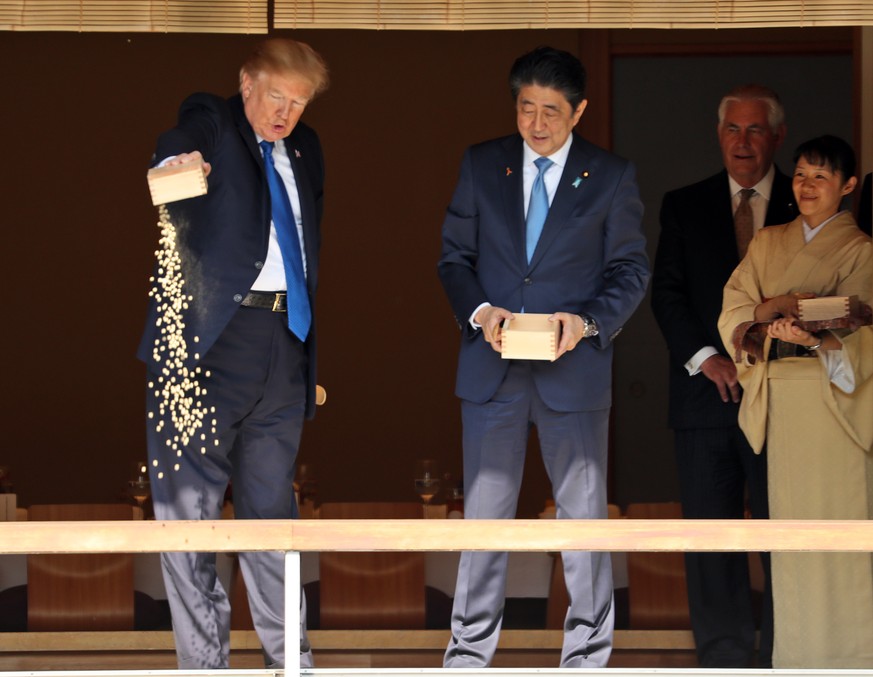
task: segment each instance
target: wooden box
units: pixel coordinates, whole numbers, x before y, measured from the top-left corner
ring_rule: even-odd
[[[798,300],[798,319],[805,322],[829,320],[847,317],[858,313],[858,296],[829,296]]]
[[[147,177],[153,205],[159,205],[199,196],[207,193],[207,182],[202,160],[185,164],[152,168],[148,173]]]
[[[503,359],[555,360],[560,335],[561,323],[557,321],[553,322],[548,321],[550,314],[528,314],[516,313],[513,320],[505,319],[502,329],[502,347],[501,354]]]

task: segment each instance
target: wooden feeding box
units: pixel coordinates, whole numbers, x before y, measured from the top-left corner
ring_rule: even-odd
[[[147,177],[153,205],[160,205],[202,195],[207,193],[207,182],[202,160],[184,164],[152,168],[148,172]]]
[[[846,317],[858,313],[858,296],[829,296],[798,300],[798,319],[804,322],[810,322],[837,319]]]
[[[528,314],[516,313],[513,319],[506,319],[502,326],[502,346],[501,355],[503,359],[555,360],[560,335],[561,323],[557,321],[553,322],[548,321],[550,314]]]

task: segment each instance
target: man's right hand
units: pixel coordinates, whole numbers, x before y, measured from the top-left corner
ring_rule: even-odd
[[[487,305],[482,307],[476,315],[474,319],[475,323],[481,326],[484,338],[496,352],[501,352],[502,344],[502,331],[501,326],[504,319],[512,319],[514,316],[512,312],[496,306]]]
[[[175,156],[163,163],[163,166],[175,166],[203,160],[202,154],[198,151],[193,151],[189,153],[182,153]],[[203,161],[204,175],[208,176],[211,171],[211,167],[210,163]]]
[[[730,359],[720,355],[713,355],[705,360],[701,365],[700,369],[704,376],[714,383],[718,389],[722,401],[726,403],[730,401],[739,403],[741,390],[738,382],[736,366]]]

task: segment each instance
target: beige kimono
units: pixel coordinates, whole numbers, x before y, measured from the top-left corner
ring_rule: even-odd
[[[739,417],[740,425],[756,453],[767,444],[770,515],[772,519],[870,519],[873,515],[873,326],[864,326],[855,331],[835,330],[843,345],[841,354],[844,365],[854,376],[854,389],[847,393],[832,383],[823,355],[753,362],[745,352],[736,368],[744,391]],[[772,566],[775,629],[773,663],[776,668],[873,668],[873,555],[861,553],[773,553]],[[733,354],[732,330],[742,322],[754,320],[754,308],[768,298],[794,292],[809,292],[819,295],[857,295],[865,304],[873,304],[873,245],[845,212],[830,221],[807,245],[800,219],[783,226],[766,228],[756,235],[745,257],[726,284],[719,329],[729,354]],[[770,339],[765,340],[764,355],[769,351]]]

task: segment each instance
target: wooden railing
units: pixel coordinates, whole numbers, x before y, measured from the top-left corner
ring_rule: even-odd
[[[295,656],[299,645],[300,571],[300,552],[409,551],[548,551],[579,550],[621,552],[642,551],[826,551],[873,552],[873,521],[693,520],[624,520],[301,520],[134,522],[0,522],[0,554],[201,551],[210,552],[282,551],[286,553],[286,643],[288,656]],[[284,674],[296,677],[301,669],[290,659]]]

